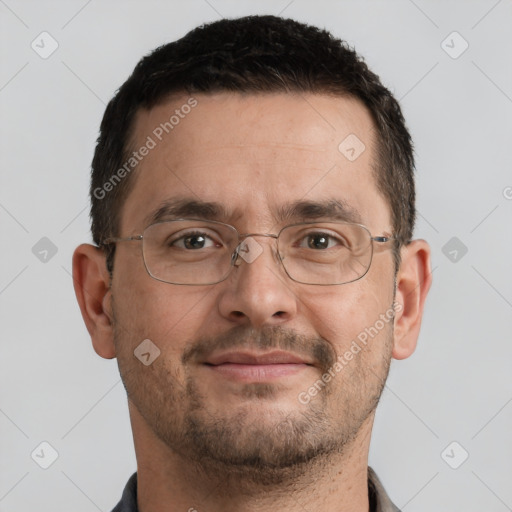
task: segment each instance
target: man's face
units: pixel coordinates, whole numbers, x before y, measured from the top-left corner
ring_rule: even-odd
[[[276,257],[276,242],[274,238],[254,237],[264,251],[251,263],[243,260],[224,281],[213,285],[191,286],[167,284],[151,278],[145,270],[139,241],[117,244],[112,287],[116,355],[130,402],[139,418],[136,427],[155,434],[170,450],[184,457],[239,468],[282,468],[336,451],[341,452],[358,433],[369,426],[389,369],[392,346],[393,321],[377,322],[393,308],[394,268],[391,247],[375,250],[370,271],[361,279],[345,285],[319,286],[296,283],[289,278]],[[243,95],[238,94],[196,95],[197,105],[159,142],[152,133],[188,100],[184,96],[138,114],[132,146],[139,149],[151,135],[157,144],[137,166],[134,186],[123,207],[119,235],[126,236],[143,233],[147,219],[166,201],[186,200],[221,204],[227,216],[208,218],[233,225],[241,233],[278,233],[284,225],[318,219],[304,217],[279,220],[279,210],[301,200],[315,203],[336,200],[355,212],[373,235],[392,234],[388,205],[378,191],[373,173],[375,150],[375,131],[369,114],[359,102],[347,98],[287,94]],[[133,352],[144,339],[150,339],[162,353],[150,366],[143,365]],[[351,151],[340,152],[338,145],[354,133],[367,147],[354,161]],[[352,358],[344,356],[361,333],[373,326],[372,334]],[[270,366],[278,351],[294,355],[300,362]],[[275,353],[265,364],[248,367],[247,357]],[[330,371],[331,377],[321,381],[322,375]],[[309,390],[316,383],[317,392]]]

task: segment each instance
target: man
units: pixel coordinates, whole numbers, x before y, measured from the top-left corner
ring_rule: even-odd
[[[411,240],[415,216],[412,144],[398,104],[352,49],[326,32],[310,26],[272,16],[252,16],[204,25],[142,59],[106,109],[92,167],[92,233],[97,247],[85,244],[75,250],[73,265],[76,295],[96,353],[105,358],[117,358],[128,399],[138,470],[129,481],[115,511],[167,512],[172,511],[397,511],[367,461],[375,411],[393,359],[407,358],[415,350],[425,298],[430,286],[430,249],[424,240]]]

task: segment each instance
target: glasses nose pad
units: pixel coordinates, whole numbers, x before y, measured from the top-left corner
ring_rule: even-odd
[[[240,250],[243,243],[243,242],[236,247],[231,256],[231,266],[239,266],[241,262],[240,254]]]

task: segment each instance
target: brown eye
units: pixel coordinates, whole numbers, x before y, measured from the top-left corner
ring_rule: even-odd
[[[172,247],[177,247],[183,249],[192,250],[196,250],[205,249],[211,247],[218,247],[222,245],[217,242],[211,237],[202,232],[193,233],[189,232],[173,240],[168,245]]]
[[[298,246],[302,247],[306,247],[309,249],[318,250],[322,250],[329,249],[336,246],[346,246],[346,243],[340,238],[328,233],[323,233],[310,233],[303,237],[303,242]]]
[[[312,235],[308,237],[308,247],[314,249],[323,249],[328,248],[329,244],[329,239],[327,236],[323,235]]]
[[[188,237],[187,237],[183,239],[183,241],[185,248],[190,249],[199,249],[203,248],[206,242],[206,237],[205,237],[201,235],[196,235]]]

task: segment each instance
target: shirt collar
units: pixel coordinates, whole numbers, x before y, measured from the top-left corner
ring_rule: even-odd
[[[378,477],[372,468],[368,466],[368,478],[369,508],[370,512],[401,512],[391,501]],[[111,512],[138,512],[137,499],[137,473],[134,473],[128,481],[124,489],[121,500]]]
[[[375,472],[371,467],[368,467],[368,488],[370,507],[370,512],[401,512],[392,502]]]

